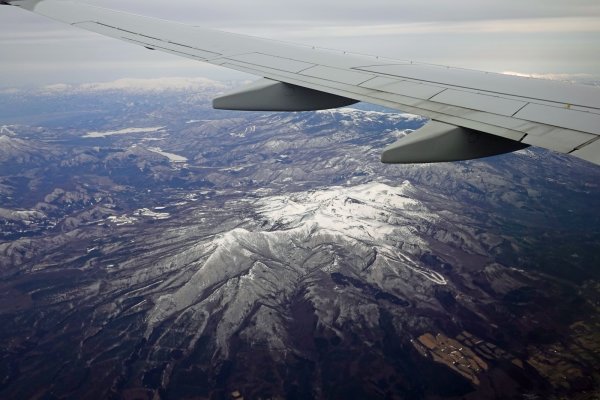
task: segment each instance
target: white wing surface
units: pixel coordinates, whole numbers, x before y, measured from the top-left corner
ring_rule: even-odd
[[[386,162],[427,162],[474,158],[514,150],[531,145],[573,155],[600,166],[600,88],[426,64],[357,55],[218,31],[120,12],[65,0],[15,0],[1,2],[19,7],[74,26],[141,46],[256,75],[267,79],[214,101],[218,108],[242,109],[303,110],[335,107],[362,101],[425,116],[433,120],[422,133],[412,133],[404,144],[402,140],[386,150],[382,159]],[[414,153],[427,149],[421,158]]]

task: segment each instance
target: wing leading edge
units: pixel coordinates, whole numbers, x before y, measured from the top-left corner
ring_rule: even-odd
[[[600,165],[600,88],[425,64],[357,55],[212,30],[120,12],[67,0],[13,0],[0,2],[16,6],[74,26],[141,46],[252,74],[266,78],[251,86],[215,100],[214,107],[256,110],[304,110],[336,107],[363,101],[425,116],[433,120],[419,133],[413,133],[387,149],[382,158],[384,162],[427,162],[474,158],[516,150],[531,145],[569,154]],[[437,148],[433,153],[421,150],[429,146]],[[428,146],[416,145],[425,142]]]

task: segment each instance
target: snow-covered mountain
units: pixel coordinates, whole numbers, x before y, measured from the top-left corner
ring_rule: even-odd
[[[357,314],[338,298],[345,292],[329,276],[346,275],[370,282],[372,295],[386,296],[398,304],[408,303],[401,298],[415,298],[416,293],[430,291],[437,285],[446,285],[446,280],[442,274],[422,265],[416,256],[395,246],[400,240],[423,252],[428,250],[426,242],[411,225],[434,223],[437,217],[418,201],[408,196],[416,190],[406,181],[401,187],[393,187],[383,184],[372,184],[263,198],[256,202],[257,221],[263,221],[263,228],[258,231],[240,227],[218,235],[212,241],[194,250],[208,255],[205,261],[195,265],[193,274],[183,286],[174,292],[161,297],[149,315],[147,337],[160,324],[176,316],[177,321],[186,313],[186,323],[195,318],[197,337],[202,335],[211,314],[221,314],[216,329],[217,352],[228,358],[231,335],[247,328],[250,320],[256,320],[245,334],[250,341],[265,340],[269,349],[278,352],[294,351],[293,346],[286,338],[290,334],[281,314],[269,319],[269,309],[285,310],[289,301],[300,293],[313,305],[318,324],[336,331],[335,327],[349,323],[360,325],[366,309]],[[281,335],[270,335],[271,330],[277,330]],[[412,282],[410,287],[404,287],[407,282]],[[375,319],[368,324],[378,324]]]

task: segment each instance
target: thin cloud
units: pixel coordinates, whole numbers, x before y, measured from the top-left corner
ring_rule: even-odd
[[[166,6],[164,0],[130,0],[126,2],[119,0],[87,0],[94,4],[146,14],[168,19],[175,19],[197,23],[237,25],[255,21],[259,23],[265,23],[291,19],[322,22],[333,21],[351,21],[365,24],[440,21],[468,21],[496,19],[523,19],[600,16],[600,5],[597,0],[516,0],[401,0],[349,0],[339,1],[305,0],[301,2],[283,2],[279,0],[254,0],[250,3],[245,0],[222,0],[218,2],[197,0],[180,0],[171,2]]]
[[[600,18],[590,18],[581,17],[577,18],[514,19],[510,20],[461,21],[457,22],[428,22],[393,24],[359,25],[337,25],[315,26],[311,23],[289,25],[285,32],[286,37],[310,38],[333,37],[361,37],[402,35],[461,34],[542,33],[591,33],[600,32]],[[263,36],[271,36],[280,30],[279,24],[271,26],[263,26],[258,27],[252,26],[232,27],[227,30],[239,32],[245,32]]]

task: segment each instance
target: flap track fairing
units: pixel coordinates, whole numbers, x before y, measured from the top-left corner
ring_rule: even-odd
[[[262,79],[236,91],[217,98],[213,100],[213,105],[214,109],[248,111],[311,111],[328,109],[341,107],[357,103],[358,101],[351,99],[290,84],[268,79]]]
[[[416,131],[409,134],[395,143],[384,149],[381,159],[382,163],[394,163],[399,164],[445,162],[468,160],[502,154],[530,147],[523,143],[497,136],[432,120]]]

